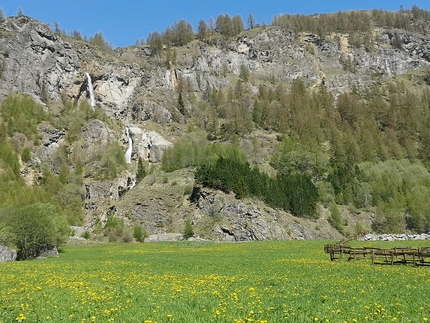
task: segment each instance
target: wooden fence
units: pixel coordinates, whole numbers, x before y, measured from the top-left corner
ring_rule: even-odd
[[[430,247],[410,248],[395,248],[387,249],[366,247],[358,248],[354,248],[340,244],[334,244],[330,245],[325,245],[324,248],[325,252],[330,254],[331,261],[345,259],[354,261],[360,259],[371,258],[373,264],[386,264],[390,265],[399,264],[428,265],[430,265]]]

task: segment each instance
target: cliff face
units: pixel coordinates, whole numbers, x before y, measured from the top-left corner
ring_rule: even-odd
[[[430,43],[428,38],[400,31],[379,31],[371,51],[362,48],[354,48],[349,45],[347,35],[335,35],[322,39],[310,34],[295,35],[291,32],[274,27],[268,27],[247,33],[221,46],[209,45],[196,41],[179,50],[175,64],[166,64],[160,54],[154,55],[148,47],[131,47],[118,49],[111,53],[102,52],[82,41],[64,40],[58,36],[46,25],[26,16],[6,18],[0,24],[0,55],[2,74],[0,82],[0,99],[12,91],[26,92],[41,100],[45,90],[49,100],[59,101],[62,93],[77,101],[88,97],[86,72],[91,75],[97,107],[102,108],[113,118],[131,122],[151,120],[161,123],[170,123],[175,112],[174,89],[180,77],[186,81],[190,91],[199,96],[208,86],[218,88],[227,87],[231,82],[231,75],[239,75],[243,65],[252,72],[254,78],[271,81],[283,81],[288,84],[298,77],[303,78],[309,86],[323,82],[332,91],[341,92],[355,86],[365,87],[371,83],[376,75],[388,77],[399,75],[427,66],[430,61]],[[400,45],[392,46],[396,40]]]
[[[245,32],[235,39],[210,45],[196,40],[178,49],[175,62],[166,62],[162,53],[155,54],[146,46],[122,48],[109,52],[103,52],[85,42],[58,37],[47,25],[25,16],[7,18],[0,22],[0,101],[11,92],[22,92],[30,94],[47,109],[56,109],[65,99],[80,102],[89,99],[87,72],[90,76],[95,96],[95,109],[103,109],[109,117],[122,125],[120,129],[99,120],[90,120],[80,131],[83,141],[81,148],[89,150],[99,144],[115,141],[127,149],[128,140],[123,131],[128,124],[134,144],[132,155],[134,164],[139,157],[155,165],[160,161],[164,150],[183,134],[186,116],[178,110],[175,88],[179,81],[184,82],[193,97],[201,98],[208,87],[219,89],[233,85],[244,66],[252,73],[252,78],[269,83],[282,81],[289,85],[299,76],[308,87],[323,84],[336,95],[354,88],[366,88],[383,79],[416,71],[430,64],[430,39],[401,31],[376,31],[371,50],[350,47],[347,35],[333,35],[325,39],[309,34],[295,35],[291,32],[275,27],[260,28]],[[86,196],[85,205],[87,225],[94,225],[97,218],[106,220],[111,213],[121,216],[132,215],[147,227],[150,233],[180,232],[186,217],[194,213],[193,222],[203,235],[211,239],[243,241],[251,240],[305,238],[339,238],[338,234],[328,226],[324,216],[318,223],[307,220],[298,223],[290,216],[269,208],[231,200],[228,196],[214,192],[205,192],[194,206],[187,203],[189,187],[193,185],[192,174],[181,175],[179,179],[171,181],[157,178],[158,174],[149,175],[136,189],[129,191],[135,178],[135,168],[131,168],[116,180],[101,181],[86,177]],[[45,124],[40,126],[43,144],[32,149],[37,163],[48,162],[54,172],[60,172],[54,161],[56,150],[64,139],[65,131]],[[256,83],[251,80],[250,85],[252,93],[259,92]],[[190,107],[186,105],[187,113],[191,114]],[[27,169],[23,174],[33,173]]]

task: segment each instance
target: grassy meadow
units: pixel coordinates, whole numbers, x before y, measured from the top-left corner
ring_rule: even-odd
[[[0,263],[0,322],[140,322],[144,323],[163,322],[242,322],[364,322],[368,321],[387,322],[424,322],[430,320],[430,267],[415,267],[410,265],[372,266],[369,260],[332,262],[323,249],[325,241],[279,241],[228,244],[195,242],[129,244],[111,244],[65,248],[58,258],[37,259],[23,262]],[[425,242],[372,243],[380,247],[424,246]],[[355,241],[355,246],[363,245]]]

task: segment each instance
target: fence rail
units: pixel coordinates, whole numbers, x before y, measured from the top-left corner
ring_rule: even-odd
[[[354,248],[340,244],[334,244],[330,245],[325,245],[324,248],[325,252],[330,254],[331,261],[346,259],[349,260],[357,260],[371,257],[372,264],[386,264],[390,265],[399,264],[428,265],[430,265],[430,247],[410,248],[395,248],[387,249],[367,247],[358,248]]]

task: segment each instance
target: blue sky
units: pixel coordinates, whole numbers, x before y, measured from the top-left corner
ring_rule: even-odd
[[[303,14],[326,13],[359,9],[381,9],[398,11],[401,3],[406,8],[411,8],[413,4],[430,11],[430,0],[405,1],[381,0],[377,1],[363,0],[326,1],[308,0],[297,1],[273,0],[251,0],[243,1],[221,0],[214,1],[202,0],[181,1],[177,0],[125,1],[93,0],[89,1],[75,0],[38,0],[2,0],[0,5],[6,16],[17,16],[18,8],[22,9],[24,14],[37,19],[52,26],[56,20],[60,24],[60,28],[67,31],[78,30],[84,35],[91,36],[98,32],[102,32],[106,40],[112,43],[114,47],[121,47],[135,44],[136,40],[142,37],[147,38],[149,32],[157,31],[162,32],[176,21],[183,19],[191,23],[196,31],[199,20],[208,21],[211,16],[215,21],[218,15],[227,13],[231,16],[240,15],[246,25],[246,20],[249,14],[253,14],[257,22],[270,24],[274,15],[287,13],[292,14]]]

